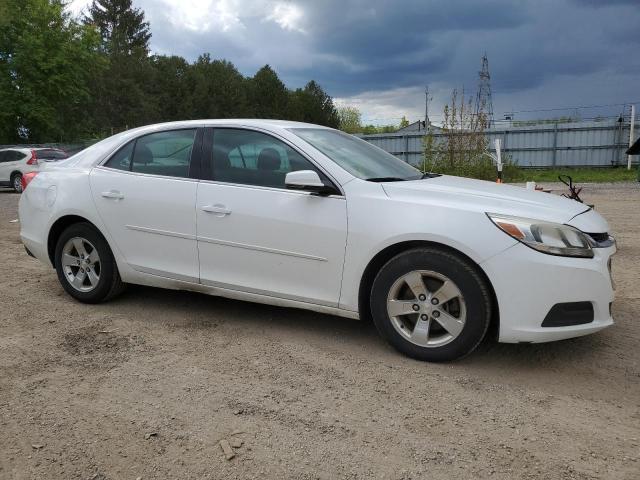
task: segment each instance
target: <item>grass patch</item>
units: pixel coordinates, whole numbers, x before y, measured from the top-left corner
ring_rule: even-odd
[[[522,177],[519,179],[512,177],[511,181],[557,182],[559,175],[570,175],[575,183],[599,183],[631,181],[637,181],[638,177],[637,167],[631,170],[627,170],[625,166],[615,168],[573,168],[551,169],[518,169],[518,176]]]

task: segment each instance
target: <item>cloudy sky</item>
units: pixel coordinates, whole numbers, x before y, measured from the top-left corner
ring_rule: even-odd
[[[605,107],[577,109],[582,118],[620,114],[624,103],[640,103],[640,0],[408,0],[404,1],[372,0],[133,0],[134,5],[144,10],[153,34],[151,46],[154,53],[180,55],[192,61],[203,52],[232,61],[244,75],[251,75],[264,64],[270,64],[290,88],[301,86],[310,79],[316,79],[338,103],[359,106],[365,121],[378,124],[397,123],[403,114],[413,121],[424,116],[424,88],[428,84],[431,92],[430,117],[437,123],[442,113],[442,108],[454,86],[475,96],[481,59],[484,52],[488,54],[495,118],[503,118],[504,112],[515,112],[515,118],[541,118],[575,113],[575,109],[555,110],[559,108],[600,105]],[[89,0],[73,0],[70,8],[79,13]]]

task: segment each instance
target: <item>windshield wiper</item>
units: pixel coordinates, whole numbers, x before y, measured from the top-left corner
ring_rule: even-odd
[[[371,178],[366,178],[367,181],[374,182],[391,182],[404,181],[408,180],[406,178],[394,177],[373,177]]]

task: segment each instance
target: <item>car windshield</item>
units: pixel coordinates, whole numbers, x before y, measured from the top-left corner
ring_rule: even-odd
[[[289,130],[310,144],[351,174],[361,179],[380,182],[387,181],[393,181],[414,180],[424,178],[420,171],[394,156],[375,146],[354,136],[336,130],[315,128],[294,128]]]

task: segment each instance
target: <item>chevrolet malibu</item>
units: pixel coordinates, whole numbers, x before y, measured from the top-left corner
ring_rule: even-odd
[[[592,209],[576,201],[517,187],[436,174],[425,174],[393,156],[351,135],[316,125],[274,120],[205,120],[150,125],[115,135],[44,171],[29,174],[19,208],[22,240],[29,254],[54,268],[67,294],[84,303],[98,303],[115,297],[127,283],[193,291],[279,306],[300,308],[351,318],[372,319],[381,335],[394,347],[409,356],[428,361],[448,361],[471,353],[492,328],[500,342],[543,342],[590,334],[613,324],[610,305],[614,297],[609,263],[616,247],[605,220]]]

